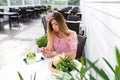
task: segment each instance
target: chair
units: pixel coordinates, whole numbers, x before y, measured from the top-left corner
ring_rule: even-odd
[[[34,7],[32,6],[28,6],[28,7],[24,7],[25,8],[26,8],[27,16],[28,14],[29,19],[34,19],[35,18],[34,13]],[[25,14],[26,15],[25,13],[23,16],[23,18]],[[24,8],[23,7],[21,8],[20,9]]]
[[[19,13],[21,16],[21,21],[23,22],[30,21],[30,14],[29,9],[28,11],[26,7],[19,7],[20,10]],[[30,11],[31,11],[31,10],[30,9]]]
[[[67,18],[68,21],[80,21],[80,17],[78,16],[69,15]]]
[[[41,13],[46,12],[47,12],[47,10],[46,6],[41,6],[40,10],[41,8]]]
[[[4,24],[4,15],[0,15],[0,26],[3,22]],[[4,9],[0,9],[0,12],[4,12]]]
[[[72,21],[66,21],[66,23],[69,29],[76,31],[77,34],[79,34],[80,29],[79,31],[80,22]]]
[[[9,19],[12,21],[17,22],[17,23],[19,27],[20,28],[19,24],[21,16],[19,14],[19,9],[11,8],[10,7],[9,12],[13,12],[17,13],[17,14],[9,16]]]
[[[77,15],[80,19],[81,22],[82,20],[82,13],[78,12],[80,13],[77,13]]]
[[[86,36],[78,35],[77,34],[78,41],[77,50],[76,59],[79,60],[81,59],[79,58],[83,55],[85,55],[83,51],[84,51],[84,47],[86,42],[87,37]]]
[[[34,7],[34,17],[40,17],[40,9],[38,7]]]
[[[45,35],[47,32],[47,23],[45,15],[44,17],[43,15],[42,20],[43,26],[45,31]]]

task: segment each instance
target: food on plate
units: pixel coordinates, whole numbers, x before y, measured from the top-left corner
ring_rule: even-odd
[[[63,55],[57,55],[59,56],[55,56],[53,59],[49,64],[49,69],[53,72],[60,72],[60,71],[64,72],[69,71],[69,72],[73,70],[73,68],[69,66],[72,66],[77,67],[77,65],[73,59],[67,56]]]

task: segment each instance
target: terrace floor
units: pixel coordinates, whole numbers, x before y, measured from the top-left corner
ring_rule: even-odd
[[[31,47],[35,46],[34,47],[34,49],[32,48],[34,50],[36,51],[37,45],[35,48],[36,43],[35,45],[35,40],[44,34],[44,30],[43,26],[41,22],[41,18],[37,18],[37,19],[32,20],[29,22],[24,23],[20,23],[20,29],[17,27],[12,28],[11,32],[9,29],[9,25],[8,24],[4,25],[4,29],[2,30],[0,30],[0,69],[5,66],[5,65],[10,64],[11,61],[15,59],[13,58],[15,58],[24,54],[29,51],[33,51],[31,49]]]

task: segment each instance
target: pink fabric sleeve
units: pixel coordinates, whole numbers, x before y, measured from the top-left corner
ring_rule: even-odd
[[[70,34],[69,40],[70,48],[71,52],[73,50],[77,50],[77,44],[78,40],[77,42],[77,35],[75,31],[71,36]]]

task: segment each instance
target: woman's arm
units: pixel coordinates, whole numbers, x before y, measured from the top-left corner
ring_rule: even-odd
[[[67,53],[63,53],[66,55],[72,58],[75,58],[76,57],[77,47],[77,36],[75,32],[72,32],[74,33],[70,36],[69,40],[70,39],[68,43],[70,45],[70,49],[71,51]],[[57,55],[64,54],[62,53],[54,53],[53,50],[47,47],[42,50],[44,56],[47,57],[53,57]],[[61,47],[62,47],[62,46],[61,45]]]
[[[51,49],[47,47],[43,47],[41,51],[44,56],[49,58],[52,57],[57,56],[55,55],[57,54],[53,53],[53,49]]]
[[[41,50],[44,56],[48,58],[51,58],[57,55],[58,55],[62,54],[70,57],[74,59],[76,56],[76,51],[78,50],[73,50],[70,52],[66,53],[62,52],[64,53],[58,53],[52,52],[54,51],[47,48],[44,48]]]
[[[77,50],[72,50],[72,51],[68,53],[64,53],[64,55],[68,56],[74,59],[76,58],[76,54]]]

